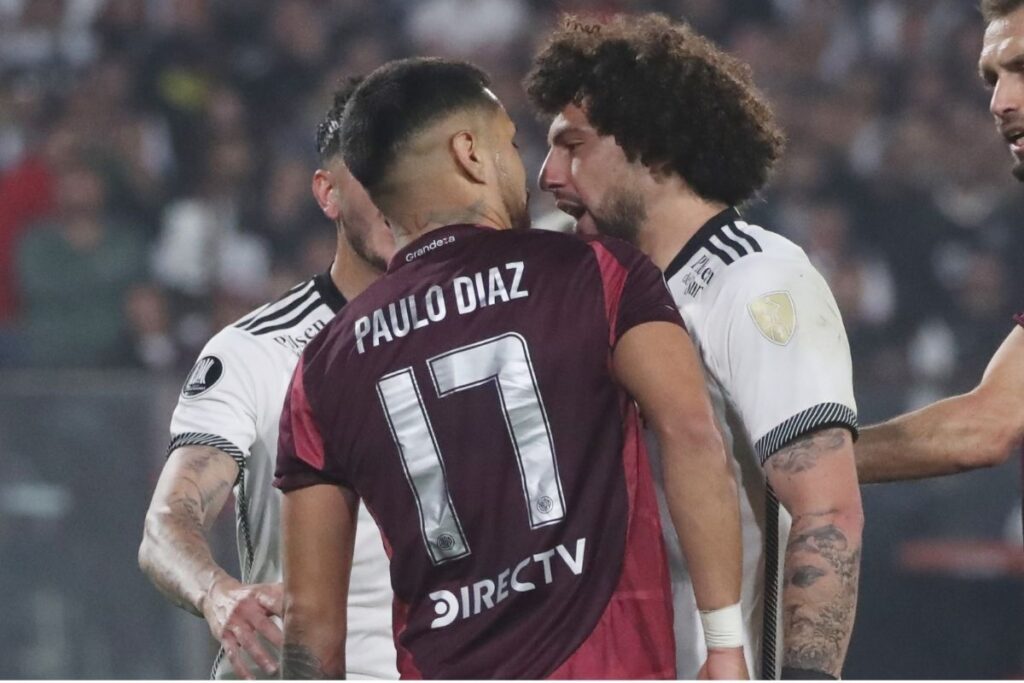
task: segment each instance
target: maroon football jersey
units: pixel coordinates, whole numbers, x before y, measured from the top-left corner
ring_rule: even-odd
[[[406,678],[670,678],[675,676],[670,588],[655,497],[635,407],[610,375],[610,354],[618,339],[633,326],[656,320],[683,325],[659,272],[643,255],[624,243],[604,238],[589,241],[542,231],[502,231],[463,224],[432,231],[396,254],[385,276],[344,309],[306,349],[295,374],[282,417],[276,485],[285,491],[319,483],[341,484],[359,493],[380,527],[390,559],[399,672]]]

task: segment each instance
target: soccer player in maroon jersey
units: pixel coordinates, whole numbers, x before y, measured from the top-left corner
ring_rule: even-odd
[[[1024,438],[1024,329],[1024,312],[1014,317],[1017,324],[993,357],[978,386],[968,393],[949,398],[863,431],[856,450],[859,477],[862,482],[884,482],[943,475],[1002,464],[1019,448]],[[983,0],[981,7],[987,26],[979,62],[980,75],[992,91],[990,106],[998,131],[1006,140],[1015,161],[1012,174],[1024,183],[1024,0]]]
[[[475,66],[442,60],[418,59],[388,63],[370,75],[351,98],[342,124],[342,149],[346,163],[390,221],[399,249],[384,277],[348,306],[305,350],[283,411],[276,484],[286,492],[283,513],[285,594],[284,677],[335,676],[344,673],[345,603],[357,495],[363,499],[381,529],[391,560],[398,667],[403,677],[508,678],[674,678],[675,674],[670,591],[655,497],[634,399],[665,450],[666,483],[673,520],[694,570],[696,599],[704,611],[732,607],[740,600],[740,544],[737,497],[696,356],[658,270],[626,243],[604,238],[585,242],[569,236],[514,228],[527,227],[525,173],[513,140],[515,127]],[[718,678],[746,677],[741,648],[712,648],[703,674]]]

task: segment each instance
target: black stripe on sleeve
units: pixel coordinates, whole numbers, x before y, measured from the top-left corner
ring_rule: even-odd
[[[736,223],[732,223],[728,226],[736,236],[742,239],[756,252],[763,252],[762,248],[753,236],[740,229]]]
[[[777,678],[777,668],[776,655],[778,636],[779,611],[778,598],[779,561],[779,501],[769,484],[766,493],[766,513],[764,547],[764,579],[765,577],[762,634],[761,671],[754,674],[763,680],[772,680]]]
[[[293,317],[282,322],[265,326],[258,329],[248,328],[253,335],[261,335],[276,331],[293,327],[319,307],[324,304],[323,300],[317,295],[310,300],[308,298],[309,304]]]
[[[175,449],[185,446],[204,446],[216,448],[224,452],[234,459],[240,469],[246,467],[245,456],[243,451],[231,442],[222,437],[207,433],[191,432],[185,432],[173,437],[168,447],[166,457],[170,455]]]
[[[821,403],[792,416],[771,430],[755,443],[755,449],[762,465],[775,453],[788,443],[810,432],[829,427],[848,427],[856,440],[859,427],[856,413],[850,408],[840,403]]]
[[[726,246],[736,252],[737,256],[741,258],[748,254],[748,250],[736,240],[729,236],[725,230],[725,225],[715,236]]]
[[[258,326],[278,320],[297,308],[307,301],[312,297],[316,297],[317,293],[314,287],[310,286],[309,290],[303,293],[287,304],[273,309],[269,311],[248,323],[242,328],[248,331],[253,331]]]
[[[710,252],[719,258],[727,265],[733,263],[735,259],[722,249],[714,245],[709,239],[703,246]]]

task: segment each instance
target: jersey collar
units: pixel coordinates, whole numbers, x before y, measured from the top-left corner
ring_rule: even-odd
[[[740,212],[734,207],[728,207],[711,218],[697,231],[674,258],[664,272],[664,276],[667,281],[681,270],[701,248],[709,244],[712,236],[725,226],[732,223],[740,218]]]
[[[447,247],[453,245],[462,238],[486,231],[491,231],[496,229],[488,226],[472,224],[454,224],[432,230],[422,235],[396,252],[389,263],[387,272],[391,273],[403,266],[425,257],[438,251],[448,251]]]
[[[318,274],[313,279],[315,288],[320,295],[322,300],[334,313],[338,313],[347,302],[345,298],[341,293],[334,282],[330,274],[330,268],[327,272]]]

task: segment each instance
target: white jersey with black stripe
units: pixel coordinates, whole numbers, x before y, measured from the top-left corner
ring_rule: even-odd
[[[714,410],[739,484],[744,547],[742,605],[747,628],[745,649],[751,671],[761,678],[776,678],[781,664],[781,567],[791,519],[769,492],[762,466],[776,451],[795,438],[826,426],[845,426],[856,434],[857,424],[849,346],[838,308],[829,288],[801,248],[781,236],[745,222],[733,207],[715,216],[695,234],[665,271],[666,280],[702,359]],[[678,672],[681,678],[694,678],[706,655],[698,613],[682,555],[662,499],[663,520],[672,571],[676,621]]]
[[[281,494],[272,484],[276,464],[279,421],[285,395],[303,348],[330,320],[345,302],[328,274],[320,274],[294,288],[279,299],[256,310],[212,337],[184,383],[171,423],[171,443],[168,452],[185,445],[206,445],[218,448],[233,457],[241,469],[235,488],[238,550],[244,583],[278,582],[282,578],[279,535]],[[398,678],[391,625],[392,598],[387,559],[378,529],[364,506],[360,505],[349,597],[347,663],[350,678]],[[228,659],[219,655],[214,667],[214,678],[235,678]]]

